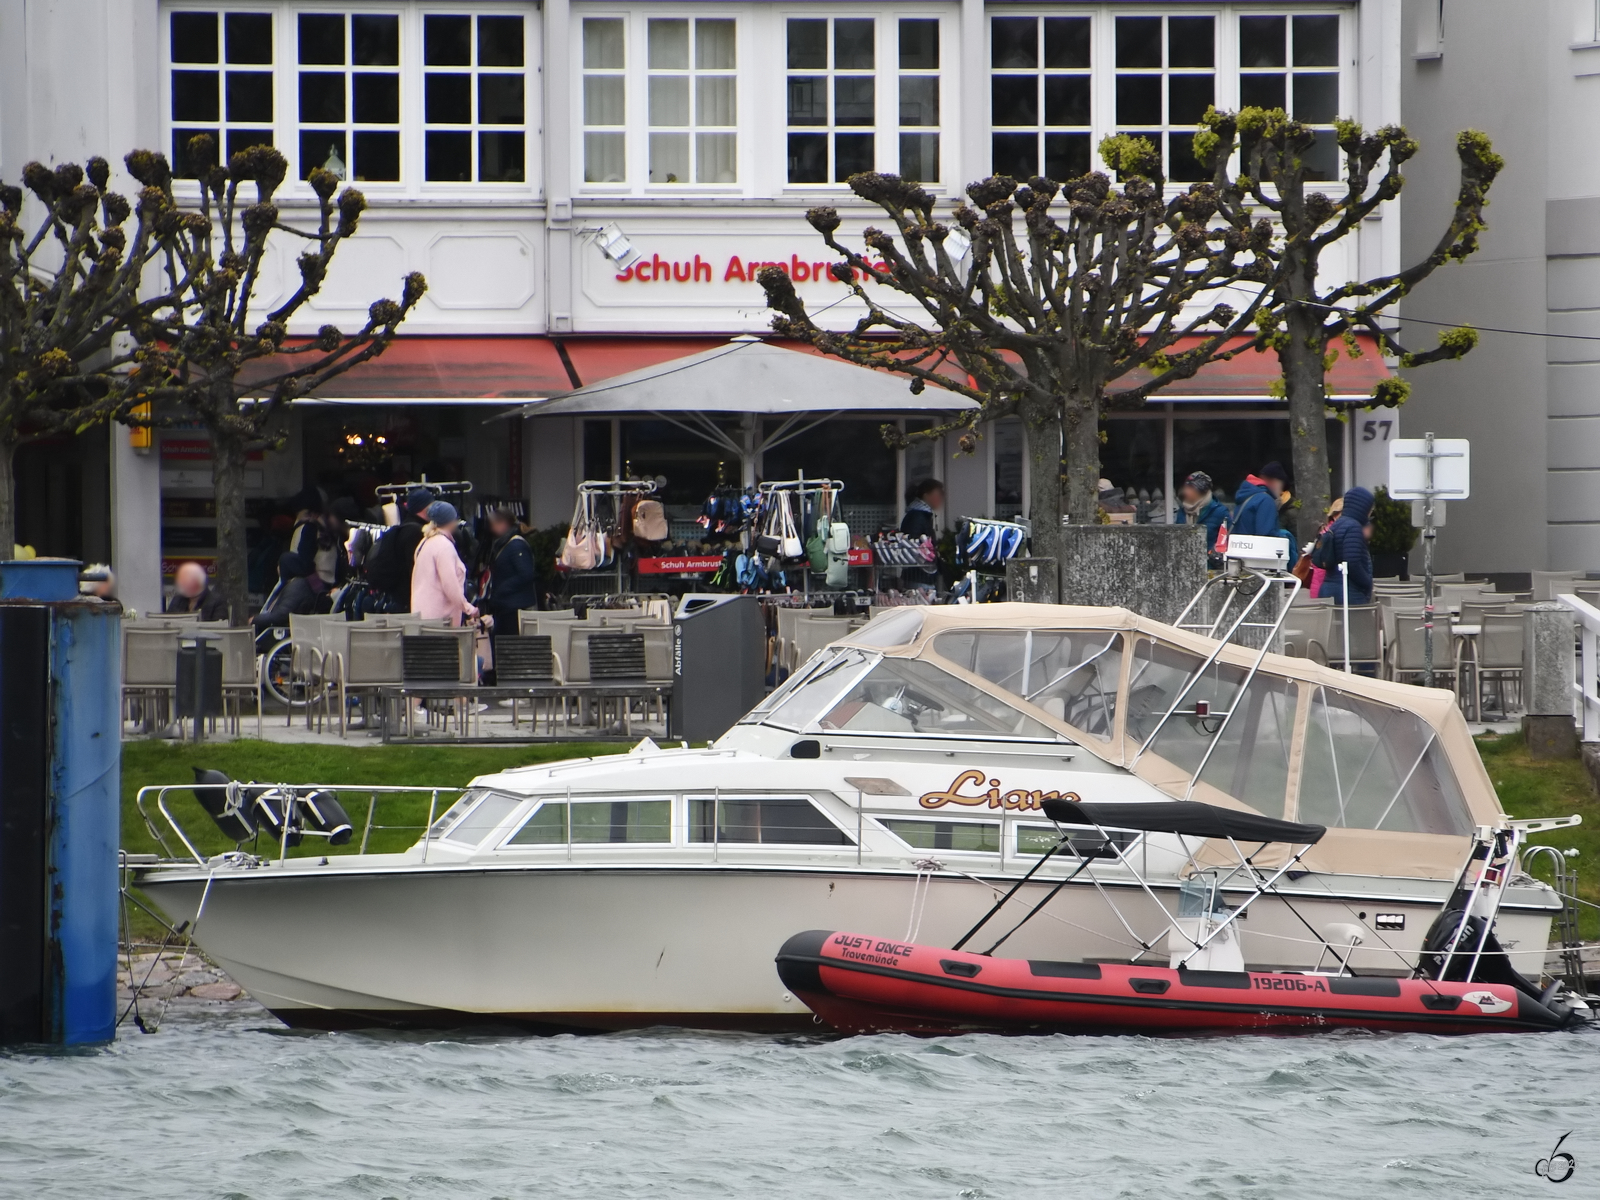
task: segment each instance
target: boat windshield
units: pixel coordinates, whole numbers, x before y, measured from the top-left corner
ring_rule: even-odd
[[[861,650],[845,649],[815,660],[809,670],[802,670],[764,704],[756,708],[746,719],[797,731],[807,728],[872,666],[879,656]]]
[[[852,680],[847,691],[816,721],[820,730],[921,735],[1023,738],[1056,741],[1065,740],[1052,729],[999,699],[923,660],[882,658]]]

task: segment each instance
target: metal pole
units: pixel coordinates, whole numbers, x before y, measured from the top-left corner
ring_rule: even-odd
[[[1348,582],[1348,562],[1339,562],[1338,567],[1342,577],[1343,609],[1343,639],[1344,673],[1353,674],[1350,658],[1349,601]]]
[[[1434,434],[1430,432],[1425,434],[1426,447],[1424,501],[1424,562],[1425,584],[1424,629],[1424,660],[1426,687],[1434,687],[1434,665],[1433,642],[1434,617],[1433,550],[1435,534],[1434,523]]]

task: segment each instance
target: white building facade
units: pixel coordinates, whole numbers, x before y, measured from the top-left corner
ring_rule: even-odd
[[[673,504],[689,506],[716,475],[715,452],[651,421],[496,420],[516,403],[694,352],[770,324],[754,270],[784,263],[813,307],[841,326],[857,315],[824,273],[829,256],[803,214],[819,202],[839,206],[853,232],[873,219],[842,182],[865,168],[916,176],[947,205],[974,179],[999,171],[1067,176],[1098,165],[1095,147],[1111,131],[1139,132],[1162,144],[1175,183],[1196,177],[1187,143],[1206,105],[1281,104],[1330,132],[1335,115],[1376,126],[1401,119],[1401,74],[1414,69],[1398,0],[1345,3],[1095,3],[584,0],[347,0],[331,4],[293,0],[0,0],[0,177],[15,180],[25,160],[57,161],[159,145],[181,166],[186,139],[205,130],[231,150],[270,140],[291,162],[280,200],[287,221],[311,217],[307,171],[326,164],[364,191],[370,208],[299,324],[359,328],[368,304],[420,269],[430,284],[400,343],[372,367],[291,414],[286,449],[265,455],[247,480],[262,506],[307,484],[358,492],[376,479],[464,474],[484,492],[526,496],[539,525],[566,519],[578,479],[628,468],[669,477]],[[1114,483],[1170,493],[1173,478],[1204,468],[1228,488],[1268,458],[1288,458],[1284,416],[1267,391],[1272,368],[1214,377],[1140,414],[1108,422],[1104,472]],[[205,556],[209,483],[203,437],[172,429],[145,455],[117,428],[95,452],[63,445],[51,454],[109,479],[109,547],[128,599],[149,606],[164,562]],[[766,467],[841,475],[871,514],[894,518],[906,480],[929,474],[948,479],[951,515],[1015,514],[1026,495],[1019,430],[999,425],[964,459],[943,443],[887,452],[871,422],[840,422]],[[1377,274],[1401,263],[1399,213],[1387,212],[1349,238],[1335,272]],[[1381,448],[1335,426],[1335,484],[1381,479]],[[615,222],[644,257],[622,273],[593,246],[594,231]],[[296,279],[292,239],[282,238],[257,302],[268,305]],[[1339,367],[1333,390],[1360,396],[1367,383]],[[75,553],[101,544],[81,533]]]

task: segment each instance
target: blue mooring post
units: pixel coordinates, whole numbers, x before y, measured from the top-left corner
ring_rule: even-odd
[[[111,1040],[115,1033],[118,876],[120,829],[120,605],[78,595],[79,562],[49,559],[0,562],[0,1043],[84,1044]]]

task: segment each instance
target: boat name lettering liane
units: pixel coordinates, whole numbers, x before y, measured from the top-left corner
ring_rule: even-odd
[[[953,804],[974,807],[985,806],[989,808],[1019,811],[1040,811],[1044,798],[1064,799],[1076,803],[1081,799],[1077,793],[1067,792],[1013,789],[1003,792],[1000,779],[986,778],[986,773],[976,770],[966,770],[957,777],[946,791],[929,792],[920,797],[919,803],[923,808],[934,809]],[[980,787],[987,785],[987,790],[974,794],[962,794],[961,789],[968,785]]]

